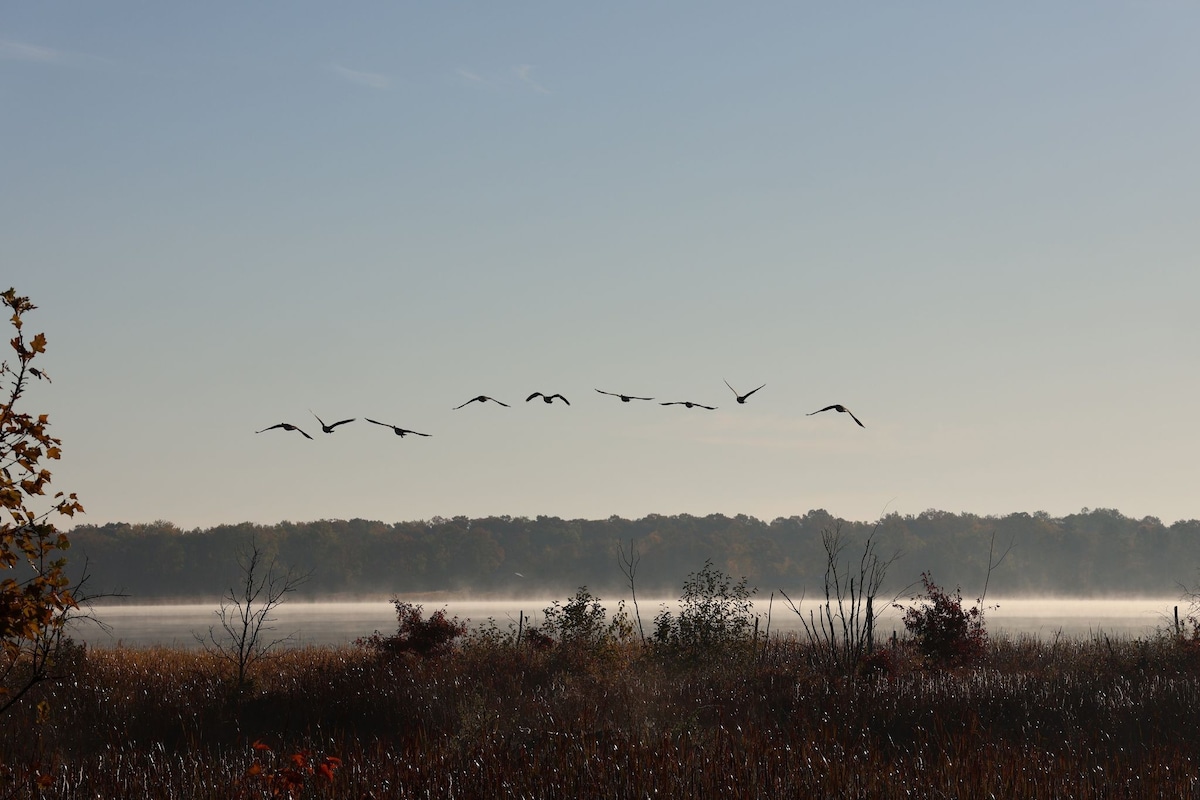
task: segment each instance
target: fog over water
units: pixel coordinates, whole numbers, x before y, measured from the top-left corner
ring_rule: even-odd
[[[1077,598],[997,598],[986,601],[986,623],[990,636],[1085,637],[1101,634],[1132,638],[1145,636],[1168,624],[1178,597],[1103,599]],[[83,620],[73,623],[70,632],[75,639],[96,647],[165,645],[190,648],[199,647],[195,634],[205,635],[214,625],[219,633],[218,602],[208,603],[94,606],[94,615],[102,625]],[[377,630],[388,635],[396,630],[395,610],[388,600],[341,602],[291,602],[278,607],[270,639],[291,636],[289,646],[346,644]],[[413,598],[409,601],[422,604],[426,615],[444,607],[448,615],[468,619],[472,628],[486,623],[490,617],[503,630],[524,614],[528,624],[537,625],[543,621],[543,610],[562,598],[543,600],[513,599],[480,601]],[[777,595],[773,603],[767,598],[758,598],[754,606],[762,632],[770,621],[770,634],[804,634],[800,619]],[[642,622],[648,636],[653,629],[653,618],[665,606],[677,613],[678,600],[639,600]],[[882,637],[894,630],[903,632],[902,611],[889,607],[882,610],[876,627]],[[810,609],[816,612],[816,604],[807,600],[799,605],[806,615]],[[617,601],[602,603],[610,616],[616,609]],[[975,601],[966,598],[963,606],[969,608]],[[633,607],[628,601],[625,607],[632,617]]]

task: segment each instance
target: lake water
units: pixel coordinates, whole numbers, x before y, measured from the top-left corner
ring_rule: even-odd
[[[991,637],[1031,635],[1047,640],[1056,636],[1085,637],[1102,634],[1114,637],[1140,638],[1168,625],[1178,597],[1104,599],[1016,598],[989,600],[985,623]],[[84,620],[73,623],[70,633],[76,639],[98,647],[164,645],[182,647],[199,647],[195,634],[206,635],[211,626],[219,633],[218,603],[203,604],[94,606],[93,613],[103,626]],[[270,638],[290,637],[289,646],[344,644],[378,631],[388,634],[396,632],[396,614],[389,600],[344,602],[290,602],[278,607]],[[529,624],[538,625],[543,619],[542,610],[552,604],[552,600],[425,600],[415,598],[410,601],[423,604],[426,614],[445,607],[448,615],[468,619],[472,627],[492,618],[502,630],[524,613]],[[799,617],[777,598],[770,608],[770,633],[804,632]],[[679,610],[677,601],[640,601],[642,622],[648,634],[653,629],[653,618],[665,604],[674,611]],[[890,608],[883,613],[876,629],[883,635],[902,629],[901,612]],[[760,630],[766,630],[769,603],[761,599],[754,608],[760,619]],[[813,605],[805,602],[801,607],[806,612]],[[615,602],[604,604],[611,613]]]

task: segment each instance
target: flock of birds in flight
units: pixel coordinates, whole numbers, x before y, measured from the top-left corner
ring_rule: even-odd
[[[367,418],[364,418],[367,422],[392,429],[393,433],[401,438],[410,434],[425,437],[432,435]],[[526,403],[540,397],[545,404],[551,404],[556,400],[561,400],[565,405],[570,405],[569,399],[558,393],[547,395],[541,392],[534,392],[526,398]],[[831,410],[848,414],[859,427],[866,427],[849,409],[840,404],[833,404],[806,414],[809,416]],[[291,423],[282,422],[255,432],[261,433],[275,429],[298,432],[311,441],[312,437],[301,428]],[[325,434],[334,433],[337,427],[356,421],[356,417],[327,424],[311,410]],[[512,407],[506,403],[486,395],[478,395],[451,410],[459,410],[472,403],[480,403],[493,402],[505,407]],[[652,397],[635,396],[595,389],[598,393],[619,398],[621,402],[627,403],[634,400],[653,401]],[[662,406],[681,405],[687,408],[699,408],[709,410],[717,410],[716,406],[711,406],[692,401],[659,402]],[[764,384],[744,394],[740,394],[725,380],[726,385],[732,391],[738,404],[745,404],[752,395],[764,388]]]

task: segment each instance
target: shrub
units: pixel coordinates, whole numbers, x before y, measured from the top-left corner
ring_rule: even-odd
[[[923,593],[911,599],[919,605],[906,607],[895,603],[896,608],[904,611],[903,621],[907,631],[914,638],[916,646],[928,663],[937,666],[951,667],[972,665],[984,655],[987,641],[983,609],[980,602],[969,609],[964,609],[960,587],[951,594],[933,582],[929,573],[922,573]]]
[[[719,570],[708,560],[700,571],[691,573],[683,586],[680,611],[677,617],[665,608],[655,617],[654,643],[660,647],[687,657],[700,658],[728,652],[748,643],[754,628],[751,597],[757,590],[748,588],[746,577],[734,584],[731,577]]]
[[[442,655],[452,650],[455,640],[467,633],[466,620],[461,620],[456,616],[447,618],[444,608],[434,612],[426,620],[423,616],[423,605],[406,602],[397,598],[392,600],[398,616],[398,630],[395,636],[386,637],[377,631],[369,637],[357,640],[357,644],[373,649],[384,654],[410,653],[425,658]]]
[[[564,644],[590,645],[598,643],[604,636],[606,625],[606,613],[598,598],[593,596],[584,585],[577,590],[575,596],[562,605],[557,601],[543,610],[544,621],[540,631]]]
[[[541,626],[525,628],[523,643],[535,651],[551,651],[554,668],[582,674],[592,674],[611,670],[615,658],[623,651],[620,645],[633,639],[633,624],[621,600],[610,620],[600,599],[589,592],[585,586],[579,588],[573,597],[562,603],[557,601],[543,610],[544,621]]]
[[[623,601],[619,602],[617,611],[609,621],[600,599],[589,592],[586,586],[582,586],[564,605],[556,601],[544,610],[544,622],[540,629],[532,629],[529,633],[540,633],[555,639],[562,645],[588,648],[622,641],[632,636],[632,623],[624,609]]]

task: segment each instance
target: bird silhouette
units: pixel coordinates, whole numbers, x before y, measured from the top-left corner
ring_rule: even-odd
[[[328,434],[333,432],[336,427],[355,421],[356,418],[352,418],[336,422],[329,425],[326,425],[320,417],[314,412],[310,411],[320,424],[323,432]]]
[[[735,395],[737,404],[744,404],[751,395],[765,387],[765,384],[743,395],[741,395],[725,380],[726,385],[731,389]]]
[[[838,404],[834,404],[807,414],[811,416],[815,414],[830,410],[834,410],[843,413],[848,413],[855,422],[861,427],[866,427],[849,409],[842,405]]]
[[[487,401],[491,401],[499,404],[505,407],[509,407],[507,404],[487,396],[480,395],[451,410],[457,410],[473,402],[478,402],[482,403]]]
[[[286,431],[297,431],[307,438],[311,440],[311,436],[298,427],[288,423],[280,423],[256,432],[259,433],[278,428],[282,428]]]
[[[527,403],[537,397],[541,397],[546,404],[551,404],[555,398],[561,399],[565,404],[570,405],[569,401],[562,394],[545,395],[540,392],[535,392],[525,399]]]
[[[673,401],[671,402],[663,402],[659,404],[666,406],[669,405],[677,405],[675,404],[683,405],[690,409],[690,408],[697,407],[709,410],[714,410],[717,408],[689,401]]]
[[[633,400],[652,400],[655,398],[649,397],[644,397],[632,396],[609,392],[603,390],[595,389],[599,393],[620,398],[621,401],[627,403]]]
[[[369,418],[364,418],[369,422],[378,425],[391,428],[397,436],[403,437],[408,434],[412,434],[424,437],[432,436],[430,434],[422,433],[392,425],[385,423],[379,422]]]

